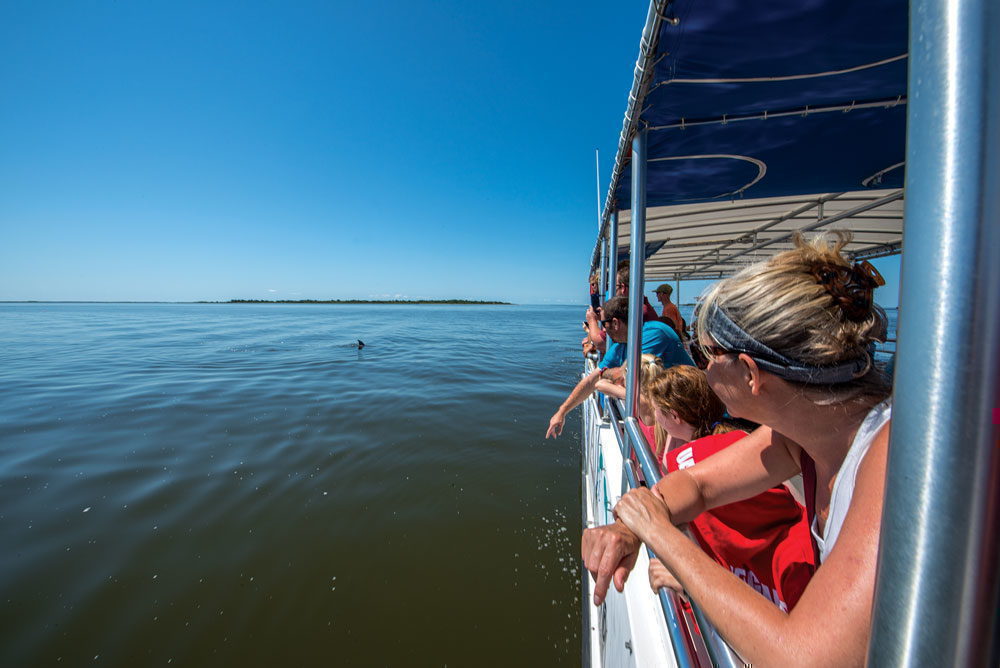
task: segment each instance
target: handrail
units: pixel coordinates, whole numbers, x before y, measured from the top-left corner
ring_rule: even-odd
[[[658,467],[634,418],[622,419],[625,412],[621,400],[609,397],[607,417],[625,463],[624,470],[629,487],[634,490],[640,485],[631,467],[631,452],[635,450],[646,484],[652,486],[661,478]],[[677,614],[679,599],[672,590],[661,588],[657,593],[679,668],[699,666],[694,650],[692,638]],[[715,668],[738,668],[745,665],[714,628],[697,605],[691,600],[691,607],[706,647]],[[597,415],[601,415],[600,406],[595,394],[591,394],[586,401]],[[585,359],[585,372],[590,373],[595,365],[591,359]],[[647,547],[647,553],[650,558],[656,558],[655,553]],[[688,537],[694,540],[693,536],[687,531]]]
[[[743,665],[734,652],[715,630],[703,613],[693,600],[689,602],[702,633],[707,648],[714,665],[719,668],[735,668]],[[647,484],[650,488],[657,483],[661,477],[658,465],[650,452],[644,436],[639,429],[638,420],[632,417],[625,417],[625,430],[629,437],[633,451],[635,452]],[[689,538],[694,538],[688,533]]]
[[[690,637],[677,613],[676,593],[666,588],[662,588],[657,592],[675,658],[679,668],[693,668],[699,664],[692,650]],[[624,459],[624,469],[629,487],[633,489],[639,488],[639,483],[631,466],[631,459],[629,455],[630,440],[622,432],[619,424],[620,420],[621,410],[617,400],[611,399],[610,404],[610,411],[612,431],[616,438]],[[649,558],[656,558],[652,550],[646,547]]]

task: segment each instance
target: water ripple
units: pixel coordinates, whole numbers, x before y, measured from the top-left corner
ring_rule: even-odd
[[[518,661],[579,663],[576,551],[579,522],[577,423],[570,419],[565,437],[554,442],[541,439],[549,418],[578,373],[579,309],[563,307],[438,307],[0,304],[0,541],[8,548],[0,552],[0,666],[93,662],[125,666],[160,663],[272,665],[330,663],[409,664],[419,652],[422,662],[463,664],[486,649],[498,664]],[[441,628],[449,628],[449,642],[437,643]],[[351,346],[358,337],[370,344],[363,351]]]

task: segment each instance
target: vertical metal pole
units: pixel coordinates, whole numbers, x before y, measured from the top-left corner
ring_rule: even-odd
[[[614,296],[615,292],[618,257],[618,239],[619,235],[618,214],[617,210],[611,212],[609,229],[608,262],[608,291],[606,294],[606,299]]]
[[[599,231],[602,224],[602,209],[601,198],[600,177],[599,154],[599,149],[595,149],[595,163],[596,185],[597,220]]]
[[[910,51],[904,251],[894,406],[869,660],[870,666],[995,665],[990,646],[997,619],[997,581],[1000,514],[1000,428],[997,424],[1000,389],[1000,223],[1000,42],[1000,4],[994,0],[912,0],[910,12]]]
[[[638,131],[632,142],[632,178],[630,238],[629,311],[627,354],[626,409],[628,416],[638,417],[639,367],[641,352],[645,246],[646,172],[646,157],[647,131],[643,128]]]
[[[599,277],[597,289],[599,296],[603,296],[606,292],[607,273],[606,269],[607,257],[607,240],[602,238],[601,247],[601,252],[598,277]]]

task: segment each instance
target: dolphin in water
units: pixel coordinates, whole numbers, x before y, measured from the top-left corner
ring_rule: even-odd
[[[357,341],[357,347],[359,350],[364,348],[366,344],[362,341],[359,338]]]

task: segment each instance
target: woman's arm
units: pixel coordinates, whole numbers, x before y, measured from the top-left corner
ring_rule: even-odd
[[[665,503],[648,490],[632,491],[614,509],[619,519],[649,545],[707,616],[710,622],[744,659],[756,665],[838,666],[863,664],[870,632],[888,437],[888,424],[873,443],[860,468],[850,508],[838,539],[828,558],[820,567],[791,613],[785,614],[710,558],[676,529]]]
[[[687,523],[706,510],[754,496],[786,480],[799,472],[798,446],[767,427],[759,427],[746,437],[694,466],[668,474],[655,487],[658,495],[664,499],[676,524]]]
[[[678,525],[688,522],[706,509],[752,496],[778,484],[798,472],[798,459],[791,454],[796,446],[766,427],[761,427],[748,436],[693,467],[669,474],[655,486],[658,496],[665,500],[670,515]],[[637,556],[640,542],[637,536],[618,520],[613,524],[584,530],[581,549],[585,564],[595,579],[595,606],[602,603],[611,582],[621,591]]]

